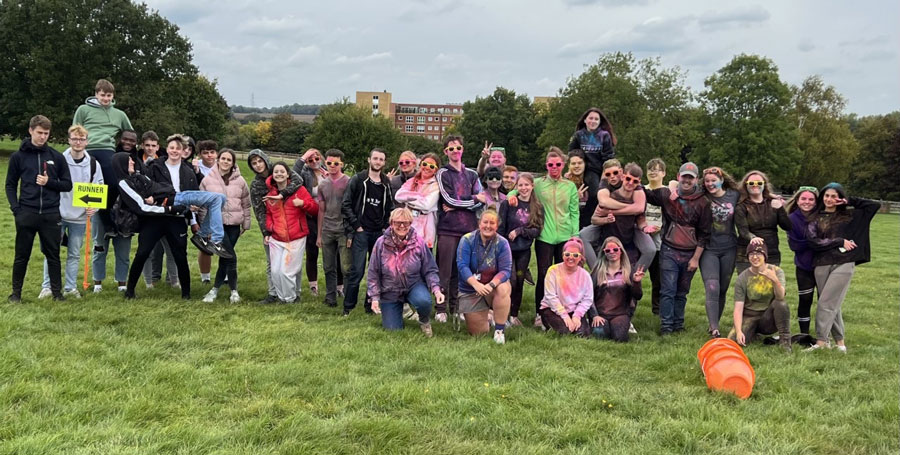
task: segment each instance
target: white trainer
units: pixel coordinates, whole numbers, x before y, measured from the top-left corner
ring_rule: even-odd
[[[505,335],[503,330],[495,330],[494,333],[493,339],[495,343],[500,344],[505,344]]]
[[[235,304],[240,302],[241,298],[237,290],[232,290],[229,299],[231,303]]]
[[[52,291],[48,288],[42,288],[38,296],[38,299],[43,299],[50,298],[52,295]]]
[[[217,296],[217,289],[213,288],[203,297],[202,302],[207,303],[213,303]]]

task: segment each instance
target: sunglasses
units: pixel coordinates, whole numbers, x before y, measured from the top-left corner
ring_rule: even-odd
[[[612,248],[607,248],[603,250],[605,254],[606,253],[609,254],[613,253],[617,253],[621,251],[620,250],[618,247],[614,247]]]
[[[616,171],[605,172],[604,175],[606,177],[616,176],[620,173],[619,172],[618,170],[614,170]]]
[[[752,180],[746,182],[746,185],[752,187],[756,186],[761,187],[765,185],[765,182],[761,180]]]
[[[403,160],[398,162],[398,164],[402,166],[406,166],[412,164],[416,163],[415,162],[411,160]]]
[[[498,182],[502,180],[501,178],[497,177],[489,177],[485,180],[489,182],[492,181],[496,181]]]
[[[582,255],[581,253],[575,252],[568,252],[568,251],[563,253],[563,257],[566,258],[570,258],[579,259]]]
[[[818,191],[816,187],[812,186],[802,186],[798,188],[798,191],[807,191],[814,192],[814,193]]]
[[[398,227],[407,227],[411,225],[411,222],[407,221],[392,221],[391,224]]]
[[[640,179],[639,178],[627,175],[626,174],[623,178],[626,183],[639,183],[640,181]]]
[[[460,146],[451,146],[447,147],[444,149],[446,152],[457,151],[463,151],[463,146],[459,145]]]
[[[325,165],[326,164],[328,166],[339,166],[343,163],[340,161],[326,161]]]
[[[563,165],[564,164],[560,162],[556,162],[554,163],[546,163],[546,166],[548,169],[553,168],[562,167]]]
[[[420,164],[422,165],[420,166],[425,167],[434,170],[438,169],[438,167],[436,164],[428,162],[424,162]]]
[[[308,163],[315,162],[317,162],[321,160],[316,156],[314,156],[309,158],[305,161]]]

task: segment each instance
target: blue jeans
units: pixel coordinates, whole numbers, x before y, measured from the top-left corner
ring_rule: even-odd
[[[67,254],[65,266],[65,278],[63,290],[66,291],[75,290],[77,286],[78,270],[80,262],[80,253],[84,240],[86,228],[85,224],[81,224],[73,223],[63,220],[61,226],[61,234],[65,232],[68,236]],[[44,263],[42,288],[50,289],[50,284],[47,262],[45,258]]]
[[[344,311],[349,311],[356,307],[359,291],[360,283],[366,271],[366,267],[367,257],[371,252],[377,239],[382,235],[382,231],[364,231],[353,233],[353,239],[351,247],[351,265],[350,272],[345,285]]]
[[[109,248],[109,240],[105,235],[106,231],[99,211],[92,218],[92,235],[94,242],[94,247],[92,263],[94,281],[103,281],[106,277],[106,261]],[[130,259],[131,241],[131,237],[121,237],[117,236],[112,238],[112,242],[115,258],[115,270],[114,275],[116,282],[125,283],[128,278]]]
[[[392,302],[380,302],[380,306],[382,313],[382,325],[387,330],[401,330],[404,325],[402,316],[404,300],[408,301],[416,310],[419,316],[419,322],[423,324],[429,322],[432,306],[431,296],[426,284],[422,281],[412,286],[404,298],[402,295],[398,301]]]
[[[687,271],[688,263],[693,254],[693,250],[684,251],[675,249],[663,244],[660,251],[661,290],[660,297],[660,309],[661,331],[666,332],[683,328],[684,322],[684,314],[687,297],[695,271]]]
[[[219,193],[203,191],[182,191],[175,194],[175,205],[193,206],[204,207],[207,211],[206,215],[200,223],[200,228],[198,234],[203,237],[211,237],[212,242],[218,244],[222,242],[224,238],[224,232],[221,212],[227,198],[223,194]]]

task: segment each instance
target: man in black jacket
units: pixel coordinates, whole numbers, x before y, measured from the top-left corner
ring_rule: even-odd
[[[376,148],[370,152],[368,169],[353,176],[348,183],[342,202],[342,213],[344,217],[344,229],[351,244],[351,269],[347,278],[343,314],[347,316],[357,303],[360,282],[365,272],[367,257],[370,255],[376,241],[383,233],[388,224],[390,213],[393,209],[393,198],[389,180],[382,170],[385,163],[385,154],[382,149]],[[367,313],[372,312],[369,299],[365,298],[365,309]]]
[[[30,138],[23,141],[18,151],[11,156],[6,180],[6,192],[10,208],[14,215],[16,230],[15,252],[12,275],[12,292],[8,298],[9,302],[19,302],[35,235],[39,236],[41,250],[47,261],[51,290],[54,300],[65,300],[62,293],[60,254],[60,236],[61,217],[59,209],[60,193],[71,191],[73,186],[66,160],[61,154],[46,144],[50,134],[51,122],[46,116],[36,115],[30,120],[29,127]]]

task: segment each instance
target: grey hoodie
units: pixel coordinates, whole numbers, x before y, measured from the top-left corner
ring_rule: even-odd
[[[98,162],[94,166],[93,177],[91,174],[91,161],[95,159],[85,152],[84,158],[80,163],[76,163],[71,155],[71,148],[67,148],[64,152],[63,155],[68,165],[73,184],[81,182],[97,184],[104,184],[103,175]],[[60,193],[60,212],[62,220],[72,223],[81,224],[85,224],[87,218],[85,212],[85,208],[73,206],[73,191]]]

